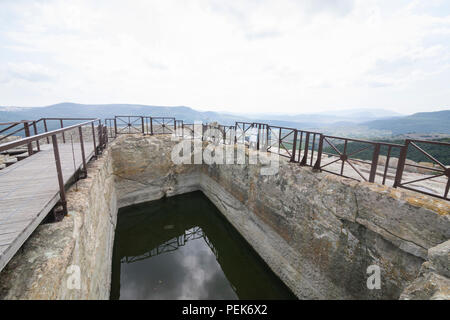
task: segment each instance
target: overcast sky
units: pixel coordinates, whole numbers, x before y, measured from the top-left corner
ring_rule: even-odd
[[[298,113],[351,108],[383,108],[405,113],[450,109],[450,0],[403,1],[399,0],[374,1],[368,0],[238,0],[164,0],[159,1],[87,0],[60,1],[56,0],[0,0],[0,105],[27,106],[41,106],[67,101],[82,103],[134,103],[156,105],[185,105],[204,110],[243,112],[283,112]]]

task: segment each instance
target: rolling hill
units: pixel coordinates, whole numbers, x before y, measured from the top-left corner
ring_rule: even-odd
[[[71,117],[76,118],[97,117],[102,119],[114,117],[114,115],[146,115],[174,117],[188,122],[192,122],[196,120],[208,122],[213,121],[217,121],[224,123],[234,124],[238,117],[214,112],[201,112],[188,107],[182,106],[167,107],[159,106],[152,106],[128,104],[117,104],[89,105],[70,103],[62,103],[45,107],[25,108],[0,108],[0,120],[4,121],[8,120],[13,121],[25,119],[36,119],[44,117]]]
[[[390,130],[393,135],[412,133],[443,133],[450,134],[450,110],[443,110],[445,111],[427,112],[416,113],[410,116],[398,117],[390,119],[376,120],[363,123],[362,125],[366,126],[370,129],[385,130]]]
[[[277,126],[289,127],[351,137],[384,137],[410,133],[439,133],[450,134],[450,110],[431,112],[422,112],[407,116],[400,116],[396,113],[388,110],[378,109],[362,109],[335,111],[326,113],[287,115],[289,114],[235,114],[222,112],[200,111],[184,106],[156,106],[129,104],[96,104],[91,105],[71,103],[67,102],[49,106],[28,108],[14,107],[0,107],[0,122],[35,119],[46,117],[97,117],[102,119],[111,118],[115,115],[137,115],[168,116],[183,120],[187,123],[198,121],[208,122],[217,121],[222,124],[229,125],[234,125],[235,121],[256,122],[262,122]],[[375,118],[377,120],[361,121]]]

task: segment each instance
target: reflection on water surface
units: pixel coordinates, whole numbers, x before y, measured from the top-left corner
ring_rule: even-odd
[[[290,291],[273,273],[242,237],[221,214],[215,206],[200,191],[120,209],[119,213],[114,245],[111,299],[296,299]]]

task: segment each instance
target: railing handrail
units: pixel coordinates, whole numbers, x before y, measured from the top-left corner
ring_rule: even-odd
[[[0,133],[9,132],[6,135],[0,137],[0,141],[6,138],[19,132],[28,130],[25,127],[26,125],[33,126],[35,131],[35,136],[37,133],[37,129],[36,125],[42,121],[44,122],[44,126],[47,133],[46,121],[56,121],[56,120],[60,121],[62,126],[62,121],[67,120],[65,121],[90,120],[96,120],[96,118],[66,118],[44,117],[36,120],[23,120],[10,122],[0,123],[0,126],[7,126],[9,127],[0,129]],[[21,128],[17,129],[16,126],[20,124],[25,124]],[[15,131],[11,132],[10,131],[14,129]]]
[[[10,122],[0,123],[0,125],[11,125],[16,124],[27,123],[34,122],[37,120],[22,120],[18,121],[14,121]]]
[[[320,133],[321,134],[325,137],[328,138],[341,140],[345,140],[355,142],[384,145],[395,147],[404,147],[404,145],[394,143],[379,141],[363,140],[365,139],[351,138],[343,137],[328,135]]]
[[[414,143],[423,143],[450,147],[450,143],[443,141],[437,141],[405,138],[403,144],[384,141],[376,141],[347,137],[335,136],[335,135],[289,127],[279,126],[261,122],[235,121],[234,125],[223,125],[217,122],[217,128],[223,131],[225,144],[227,128],[230,133],[230,143],[242,143],[247,135],[256,135],[256,148],[271,152],[269,149],[276,148],[276,145],[268,145],[269,133],[280,133],[278,140],[278,149],[274,151],[281,156],[290,158],[290,162],[296,162],[303,166],[311,166],[315,170],[324,171],[346,177],[343,173],[343,164],[348,163],[359,175],[365,181],[374,182],[379,166],[379,158],[381,154],[381,147],[387,147],[386,161],[380,166],[385,166],[381,184],[385,184],[389,166],[389,161],[392,157],[391,150],[400,149],[399,163],[394,164],[396,176],[394,182],[394,186],[403,187],[402,176],[405,166],[410,166],[428,170],[428,167],[406,163],[407,149],[410,145],[417,147]],[[98,118],[63,118],[48,117],[35,120],[23,120],[14,122],[0,123],[0,125],[9,125],[15,127],[19,124],[25,124],[18,131],[25,130],[28,137],[0,145],[0,152],[19,146],[28,144],[30,156],[33,152],[30,144],[35,141],[39,149],[39,140],[45,138],[49,141],[49,137],[61,133],[65,143],[64,132],[90,124],[94,127],[94,122],[99,121],[99,127],[103,122]],[[112,118],[104,118],[106,127],[98,131],[102,136],[103,145],[109,134],[114,139],[119,132],[117,120],[121,118],[128,118],[128,126],[130,126],[130,118],[134,120],[131,124],[134,130],[127,133],[158,134],[170,134],[181,128],[181,135],[184,135],[184,128],[192,131],[198,123],[188,123],[170,116],[116,115]],[[36,124],[43,120],[45,131],[47,131],[46,121],[52,121],[57,119],[61,124],[61,128],[37,135]],[[357,161],[370,166],[370,173],[368,177],[363,176],[361,172],[353,166],[349,160]],[[323,168],[339,160],[342,161],[341,173],[328,171]],[[372,152],[371,160],[358,160],[356,154],[367,149]],[[324,147],[326,143],[336,150],[341,143],[335,140],[340,140],[345,148],[337,154],[328,152]],[[348,143],[355,143],[368,144],[365,148],[356,151],[347,149]],[[321,165],[322,155],[334,156],[341,159]],[[63,122],[71,120],[88,120],[85,122],[76,124],[63,128]],[[154,131],[154,127],[158,125],[152,121],[170,121],[170,123],[162,123],[163,130]],[[448,166],[440,165],[445,169],[438,171],[443,175],[450,177]],[[204,129],[212,126],[202,122],[202,140],[204,137]],[[418,149],[430,158],[440,164],[440,162],[423,150]],[[35,135],[31,137],[28,127],[34,126]],[[134,125],[135,119],[142,119]],[[444,194],[444,198],[448,195],[448,189]],[[174,130],[168,129],[173,126]],[[419,190],[414,191],[425,193]],[[95,133],[93,138],[95,143]]]
[[[54,130],[28,137],[13,141],[2,144],[0,144],[0,152],[13,148],[26,144],[46,138],[51,136],[57,134],[83,126],[96,122],[101,120],[97,118],[97,119],[92,120],[62,128]]]
[[[156,116],[158,117],[150,116],[142,116],[144,117],[156,119],[175,119],[175,117],[163,116]],[[184,121],[182,120],[177,120],[180,121]]]
[[[67,118],[51,117],[45,117],[37,120],[35,121],[38,122],[44,120],[87,120],[99,120],[99,118],[81,118],[83,117],[78,118],[66,117]]]
[[[413,139],[407,138],[409,139],[405,139],[405,144],[406,142],[406,141],[422,143],[426,143],[438,145],[446,145],[450,146],[450,143],[448,142],[438,141],[434,140],[426,141],[428,140]]]

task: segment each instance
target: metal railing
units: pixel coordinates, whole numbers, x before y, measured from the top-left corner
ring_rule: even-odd
[[[51,140],[54,156],[58,181],[60,199],[58,204],[61,208],[60,212],[65,215],[67,213],[67,209],[64,180],[59,149],[58,135],[61,135],[62,139],[62,143],[66,143],[65,133],[72,130],[78,131],[78,135],[82,162],[82,168],[76,178],[83,178],[87,177],[87,173],[85,147],[86,138],[83,132],[83,127],[89,127],[92,132],[92,140],[94,151],[94,155],[98,156],[105,147],[108,142],[107,128],[103,126],[100,119],[91,119],[87,121],[50,131],[47,130],[47,121],[57,120],[61,126],[64,126],[63,120],[77,121],[80,120],[84,120],[84,118],[44,118],[34,121],[18,122],[21,123],[31,123],[35,124],[42,121],[46,132],[36,134],[32,136],[27,136],[21,139],[8,142],[0,145],[0,153],[26,145],[30,146],[33,142],[38,144],[40,140],[46,139],[47,141]],[[97,130],[97,133],[95,129],[95,125],[98,121]],[[77,167],[74,168],[74,173],[77,173]],[[34,153],[29,151],[30,156]]]
[[[382,146],[386,146],[388,148],[387,157],[382,177],[382,181],[381,184],[385,185],[392,148],[402,148],[402,145],[382,142],[376,142],[364,140],[331,136],[321,134],[318,150],[318,157],[314,167],[314,169],[334,174],[352,179],[359,180],[345,175],[344,171],[346,163],[363,181],[374,182],[378,167],[378,163],[380,154],[380,150]],[[356,155],[366,150],[370,150],[372,154],[371,161],[365,161],[357,158]],[[370,171],[368,176],[363,174],[356,166],[357,163],[361,163],[370,167]],[[340,168],[338,173],[324,169],[326,167],[334,163],[341,163]],[[363,145],[356,150],[350,151],[347,148],[349,142],[356,142]],[[323,155],[329,155],[332,161],[322,165],[322,159]],[[328,144],[334,152],[324,152],[323,150],[324,144]]]
[[[107,132],[107,137],[112,139],[116,138],[117,134],[116,133],[116,122],[115,118],[105,118],[104,121]]]
[[[450,151],[450,143],[424,140],[406,140],[404,144],[372,141],[327,135],[322,133],[286,127],[274,126],[265,123],[249,122],[237,122],[233,125],[185,123],[172,117],[158,117],[125,115],[104,119],[105,127],[99,119],[88,119],[92,122],[99,121],[98,130],[98,136],[103,138],[96,148],[105,148],[108,138],[113,139],[120,134],[141,134],[145,135],[174,134],[179,137],[207,140],[229,144],[241,143],[252,149],[274,153],[287,158],[292,162],[304,166],[312,167],[314,171],[321,171],[360,181],[375,182],[385,185],[389,179],[393,179],[393,186],[407,189],[443,199],[449,200],[450,176],[450,159],[440,160],[418,145],[437,145]],[[52,135],[44,135],[36,134],[41,121],[46,132],[48,121],[58,121],[62,127],[65,121],[77,119],[70,118],[43,118],[38,120],[28,120],[0,124],[15,132],[22,130],[28,131],[31,138],[30,128],[33,127],[35,134],[32,139],[22,139],[21,145],[35,143],[39,150],[39,140],[44,138],[48,141]],[[417,183],[435,178],[445,180],[442,194],[435,194],[424,189]],[[411,163],[407,160],[411,147],[424,155],[435,164],[431,167]],[[426,175],[409,181],[404,181],[404,175],[405,167],[415,167],[423,171],[415,173]],[[212,127],[222,133],[220,137],[206,135]],[[397,163],[393,160],[393,154],[400,154]],[[61,132],[65,143],[64,133],[68,128],[64,128]],[[382,164],[379,160],[381,154],[385,157]],[[431,174],[424,174],[423,170],[429,170]],[[33,154],[32,146],[28,153]],[[0,133],[7,131],[1,128]],[[363,152],[366,157],[360,157]]]
[[[2,123],[0,123],[0,135],[2,135],[0,138],[0,144],[6,142],[6,138],[12,137],[18,134],[22,134],[26,137],[31,137],[30,127],[32,127],[34,131],[34,135],[38,134],[37,124],[40,120],[34,121],[36,120],[21,120],[21,121]],[[33,148],[32,143],[27,144],[28,154],[32,155],[34,151]],[[37,151],[40,151],[40,146],[39,141],[35,141]]]
[[[98,119],[92,118],[41,118],[37,120],[24,120],[13,122],[0,123],[0,144],[5,143],[8,137],[19,137],[24,136],[25,138],[38,135],[40,133],[45,132],[43,133],[49,132],[49,127],[55,127],[64,128],[64,121],[76,122],[94,120],[99,121]],[[40,151],[40,140],[33,141],[36,146],[36,150],[33,146],[33,142],[27,143],[28,155],[32,155],[36,151]],[[61,134],[63,142],[65,143],[66,139],[64,131]],[[50,139],[47,135],[46,141],[48,145],[50,143]],[[57,122],[57,124],[53,126],[52,122]],[[31,133],[31,128],[33,129],[33,133]]]
[[[142,133],[144,130],[143,121],[143,117],[141,116],[115,116],[114,119],[114,123],[115,135],[122,134]]]
[[[442,142],[412,139],[408,139],[405,142],[405,146],[401,150],[398,166],[395,178],[394,187],[400,187],[444,199],[449,200],[448,196],[450,187],[450,166],[447,166],[426,151],[417,144],[445,146],[449,147],[450,144]],[[418,190],[417,188],[411,187],[411,184],[443,176],[441,177],[447,177],[447,182],[444,190],[443,195],[436,195],[424,190]],[[406,163],[407,155],[411,149],[410,147],[414,148],[424,155],[435,164],[438,166],[436,167],[429,167]],[[418,179],[407,181],[402,181],[404,171],[406,166],[409,166],[430,171],[430,175]]]
[[[445,142],[421,140],[405,140],[404,144],[365,140],[327,135],[317,132],[301,130],[294,128],[275,126],[263,123],[236,122],[234,126],[225,126],[219,125],[218,129],[228,127],[230,131],[234,131],[234,143],[242,143],[251,148],[275,153],[283,157],[289,158],[291,162],[298,163],[302,166],[310,166],[315,171],[322,171],[358,181],[376,182],[386,186],[388,177],[393,178],[390,171],[394,171],[393,187],[400,187],[442,199],[449,200],[450,184],[450,158],[440,161],[417,144],[435,145],[445,148],[450,152],[450,143]],[[407,163],[408,152],[413,147],[434,163],[433,167]],[[426,191],[427,187],[416,183],[441,177],[441,185],[445,185],[442,195]],[[431,171],[426,176],[409,181],[402,180],[405,167],[410,167],[422,169],[418,174],[424,174],[423,171]],[[398,162],[391,165],[394,153],[400,154]],[[360,156],[362,152],[369,153],[369,159],[365,160]],[[346,175],[346,169],[354,172],[355,176]],[[379,162],[380,156],[384,157],[384,164]],[[211,137],[202,137],[202,139],[212,140]],[[224,133],[224,142],[229,141]],[[348,150],[350,145],[357,150]],[[331,160],[325,163],[325,157]],[[364,168],[357,168],[361,164]],[[204,130],[209,127],[204,125]]]
[[[175,133],[176,127],[177,129],[176,123],[176,119],[173,117],[150,117],[152,129],[152,134],[168,134]]]

